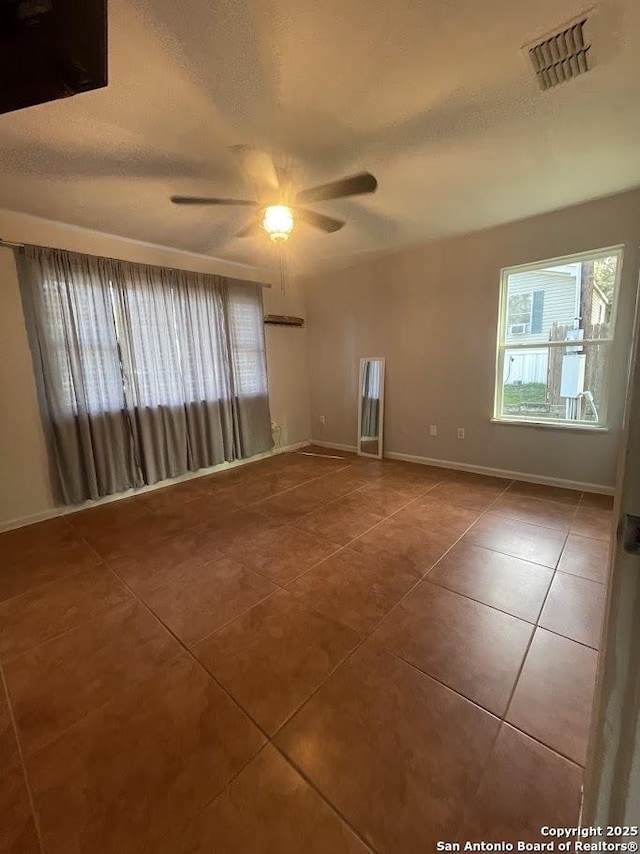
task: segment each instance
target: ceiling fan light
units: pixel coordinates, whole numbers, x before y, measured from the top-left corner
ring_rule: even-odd
[[[293,210],[289,207],[284,205],[272,205],[267,207],[264,212],[263,223],[263,227],[273,241],[283,241],[287,240],[294,226]]]

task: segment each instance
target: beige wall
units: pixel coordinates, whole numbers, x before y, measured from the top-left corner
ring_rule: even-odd
[[[32,364],[26,333],[13,255],[10,249],[0,249],[0,529],[16,521],[44,515],[54,507],[48,469],[48,462],[37,401]],[[0,237],[5,240],[55,246],[88,253],[153,264],[172,266],[254,280],[269,281],[269,274],[263,271],[164,248],[141,244],[110,236],[0,211]],[[279,328],[268,328],[266,333],[271,411],[272,418],[281,426],[283,445],[305,442],[309,437],[309,412],[306,329]],[[303,310],[300,299],[284,297],[277,287],[264,290],[265,310],[270,313],[301,314]]]
[[[312,437],[342,445],[356,445],[356,398],[358,363],[361,356],[386,356],[385,451],[523,473],[539,478],[554,478],[609,487],[613,486],[638,275],[638,243],[640,239],[640,190],[457,238],[419,246],[309,278],[305,283],[309,327]],[[602,433],[492,423],[500,268],[620,244],[625,246],[609,412],[610,432]],[[438,424],[438,438],[429,438],[428,424]],[[458,426],[466,428],[465,441],[455,438]],[[322,414],[327,420],[323,429],[318,420]]]

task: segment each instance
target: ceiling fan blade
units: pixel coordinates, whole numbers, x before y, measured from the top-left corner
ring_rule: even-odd
[[[258,206],[258,202],[251,200],[242,200],[223,198],[197,197],[191,196],[184,196],[172,195],[171,202],[178,205],[233,205]]]
[[[332,233],[341,229],[347,223],[310,210],[302,208],[296,208],[294,212],[294,216],[310,225],[328,233]]]
[[[296,197],[297,202],[307,203],[339,198],[362,194],[375,192],[378,185],[376,178],[370,173],[365,172],[299,192]]]
[[[255,236],[263,232],[262,225],[260,220],[252,221],[235,234],[235,237],[241,237],[239,238]]]

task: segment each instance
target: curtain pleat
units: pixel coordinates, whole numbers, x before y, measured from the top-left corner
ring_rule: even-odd
[[[70,504],[110,494],[266,451],[272,447],[264,336],[261,286],[212,276],[75,254],[59,250],[28,247],[17,255],[23,298],[43,411],[63,501]]]
[[[363,377],[362,400],[362,413],[361,436],[366,437],[374,437],[378,435],[378,418],[381,388],[380,387],[381,376],[380,371],[380,363],[375,361],[368,361],[365,365]]]

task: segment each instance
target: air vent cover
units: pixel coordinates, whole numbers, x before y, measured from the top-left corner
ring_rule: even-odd
[[[585,14],[556,33],[538,42],[528,46],[528,53],[535,71],[538,82],[542,90],[547,90],[588,71],[590,67],[589,62],[589,52],[591,46],[587,39],[585,28],[588,18]]]

